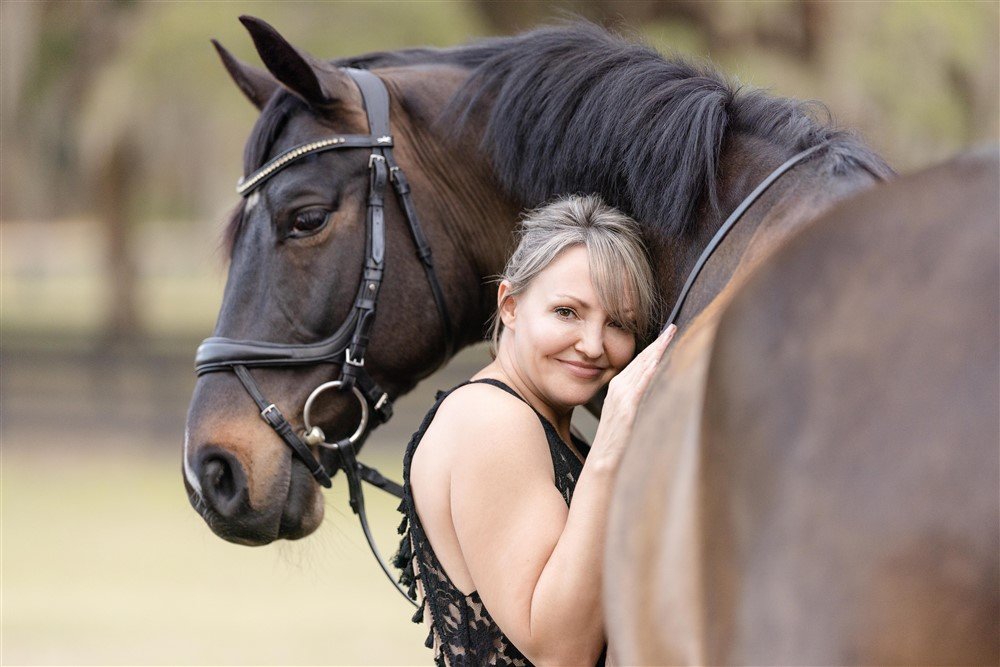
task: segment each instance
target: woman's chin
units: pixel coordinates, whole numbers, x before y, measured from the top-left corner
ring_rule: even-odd
[[[560,398],[562,399],[560,402],[567,406],[576,407],[587,404],[598,392],[603,385],[597,382],[579,383],[575,386],[569,386],[568,382],[561,389]]]

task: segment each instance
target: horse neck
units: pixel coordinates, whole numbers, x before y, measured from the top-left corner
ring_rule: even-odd
[[[401,164],[405,161],[414,199],[422,219],[437,221],[428,230],[438,268],[446,274],[445,283],[462,288],[449,294],[449,302],[458,304],[453,313],[460,345],[481,341],[483,324],[496,308],[496,286],[489,280],[501,272],[506,261],[511,237],[520,207],[502,192],[487,159],[478,145],[482,122],[476,118],[468,118],[460,135],[439,121],[441,109],[468,73],[445,68],[428,79],[427,73],[417,77],[387,73],[387,84],[397,89],[393,99],[406,99],[407,112],[394,109],[395,117],[404,119],[394,130],[403,141],[397,151]],[[423,107],[416,114],[414,105]]]
[[[718,297],[763,261],[784,241],[842,199],[877,183],[879,179],[862,167],[832,170],[828,162],[832,157],[822,154],[785,173],[742,217],[713,254],[695,283],[677,323],[683,326],[716,301]],[[654,254],[659,260],[657,269],[667,304],[672,305],[703,250],[725,220],[768,175],[798,151],[753,136],[737,135],[730,138],[720,157],[719,212],[704,211],[695,222],[692,233],[682,238],[664,241],[664,251]]]

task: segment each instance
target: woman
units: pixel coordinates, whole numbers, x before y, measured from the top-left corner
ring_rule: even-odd
[[[635,357],[636,350],[656,325],[651,272],[635,222],[592,196],[567,198],[533,212],[523,222],[522,236],[499,285],[493,335],[493,361],[467,382],[439,396],[409,444],[404,460],[403,531],[409,526],[396,561],[415,600],[417,579],[426,598],[414,621],[429,611],[431,630],[428,642],[439,665],[523,664],[595,664],[604,646],[601,594],[603,543],[612,483],[630,432],[637,404],[673,332],[672,328]],[[593,446],[589,447],[569,430],[573,411],[611,381]]]

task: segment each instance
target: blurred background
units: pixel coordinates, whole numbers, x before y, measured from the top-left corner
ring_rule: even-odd
[[[709,58],[743,83],[786,96],[823,100],[840,124],[856,128],[901,172],[945,159],[963,148],[998,138],[998,2],[657,2],[635,1],[499,2],[484,0],[389,2],[72,2],[3,0],[0,4],[0,558],[0,663],[11,664],[428,664],[424,630],[408,622],[410,611],[384,580],[365,546],[340,484],[329,496],[326,526],[306,540],[254,549],[227,544],[213,535],[188,504],[180,477],[180,449],[196,344],[212,330],[226,274],[219,237],[241,167],[242,145],[257,115],[226,75],[208,41],[213,36],[244,60],[259,62],[236,16],[247,12],[269,21],[294,43],[323,58],[416,45],[447,46],[524,29],[573,14],[605,23],[666,53]],[[437,389],[462,381],[488,359],[483,348],[472,348],[397,404],[397,416],[371,438],[362,457],[400,478],[401,453]],[[369,502],[377,539],[389,553],[395,548],[396,504],[372,492]]]

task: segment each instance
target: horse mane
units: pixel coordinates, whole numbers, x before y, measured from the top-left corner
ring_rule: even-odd
[[[488,114],[482,141],[502,184],[529,207],[566,193],[599,193],[610,204],[670,236],[682,234],[693,221],[695,212],[703,203],[719,211],[720,154],[728,137],[737,132],[763,138],[790,154],[823,142],[832,142],[826,166],[834,174],[861,167],[881,176],[891,174],[891,168],[852,134],[832,127],[825,107],[813,103],[772,97],[759,90],[745,90],[710,66],[695,64],[680,58],[665,58],[649,47],[624,40],[591,23],[575,22],[568,25],[543,28],[520,35],[475,44],[449,57],[472,66],[471,76],[453,99],[449,112],[466,121],[474,112]]]

